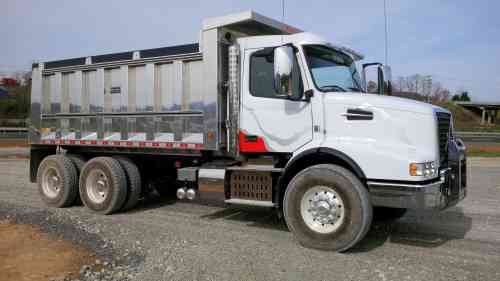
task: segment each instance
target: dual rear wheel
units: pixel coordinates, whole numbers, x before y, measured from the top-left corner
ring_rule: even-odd
[[[85,162],[84,158],[78,155],[52,155],[45,158],[40,165],[37,174],[37,180],[41,196],[43,200],[47,205],[55,207],[67,207],[79,202],[79,199],[87,207],[93,211],[102,214],[110,214],[131,209],[136,205],[141,195],[141,179],[139,170],[135,164],[129,159],[125,157],[97,157]]]

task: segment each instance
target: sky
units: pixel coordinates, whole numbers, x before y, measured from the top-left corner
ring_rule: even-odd
[[[227,0],[183,1],[91,0],[80,1],[46,0],[0,0],[0,71],[29,70],[32,62],[84,56],[197,42],[202,20],[207,17],[218,16],[251,9],[266,16],[278,19],[282,16],[281,0],[261,0],[249,1]],[[417,74],[432,75],[433,81],[438,81],[453,92],[467,90],[475,101],[500,101],[500,1],[494,0],[387,0],[389,64],[392,68],[394,77]],[[384,18],[383,0],[315,1],[285,0],[285,22],[306,31],[317,33],[335,44],[345,45],[364,54],[366,62],[385,61]]]

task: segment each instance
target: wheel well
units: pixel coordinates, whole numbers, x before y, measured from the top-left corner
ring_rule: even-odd
[[[295,175],[304,169],[311,166],[321,164],[332,164],[340,166],[350,171],[360,179],[364,183],[366,177],[360,167],[349,157],[343,153],[335,150],[318,148],[311,151],[307,151],[298,156],[288,164],[278,182],[279,197],[277,202],[281,207],[285,192],[285,191],[289,183]]]
[[[30,149],[30,162],[29,160],[30,168],[30,181],[35,184],[37,180],[37,176],[38,168],[40,164],[44,158],[50,155],[56,154],[56,147],[54,146],[32,146]]]

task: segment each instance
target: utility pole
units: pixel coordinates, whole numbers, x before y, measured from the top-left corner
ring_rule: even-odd
[[[282,7],[282,16],[281,21],[284,27],[285,25],[285,0],[283,0],[281,1]],[[281,42],[283,45],[283,34],[281,37]]]
[[[385,65],[388,65],[388,24],[387,13],[386,4],[386,0],[384,0],[384,12],[385,30]]]

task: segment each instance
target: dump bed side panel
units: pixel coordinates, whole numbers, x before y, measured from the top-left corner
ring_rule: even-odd
[[[202,55],[198,49],[198,44],[186,45],[57,61],[35,64],[33,68],[32,109],[32,126],[30,132],[31,144],[76,145],[143,147],[196,150],[215,148],[206,145],[206,116],[214,105],[207,103],[203,88],[204,82],[204,65]]]

